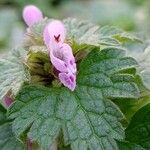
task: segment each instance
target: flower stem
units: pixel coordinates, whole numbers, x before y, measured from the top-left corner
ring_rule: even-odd
[[[27,145],[27,150],[32,150],[32,141],[29,139],[28,138],[26,143]]]

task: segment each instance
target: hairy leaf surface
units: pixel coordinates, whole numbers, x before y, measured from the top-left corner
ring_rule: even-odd
[[[132,35],[121,30],[111,26],[107,26],[101,27],[88,22],[89,21],[80,21],[76,19],[69,18],[64,20],[64,24],[65,24],[68,35],[68,38],[73,38],[77,43],[84,44],[97,45],[95,46],[102,45],[119,45],[119,44],[124,42],[131,41],[131,42],[136,41],[141,42],[141,40],[135,36]]]
[[[23,62],[24,62],[22,55],[22,49],[16,49],[11,52],[8,57],[4,58],[0,58],[0,100],[10,91],[14,94],[16,94],[20,88],[23,83],[28,80],[28,75],[29,75],[27,70]]]
[[[63,130],[65,145],[71,144],[71,148],[74,150],[103,150],[101,149],[110,150],[115,150],[119,149],[115,140],[116,139],[120,140],[124,138],[124,132],[120,122],[122,120],[123,116],[119,109],[111,100],[115,98],[128,98],[137,99],[139,96],[139,91],[134,79],[134,75],[127,71],[136,66],[137,64],[135,60],[129,57],[125,57],[124,51],[120,49],[110,48],[100,50],[96,48],[82,61],[79,67],[79,71],[77,81],[77,86],[74,92],[72,92],[64,87],[60,88],[48,88],[40,86],[28,86],[23,88],[16,97],[16,102],[9,111],[10,118],[14,118],[13,126],[13,130],[17,136],[20,136],[25,130],[29,128],[28,136],[39,143],[44,150],[48,150],[50,146],[60,133],[60,130]]]
[[[3,150],[24,150],[23,144],[17,139],[16,138],[14,134],[12,132],[12,125],[11,121],[6,118],[6,112],[2,106],[0,106],[0,149]]]

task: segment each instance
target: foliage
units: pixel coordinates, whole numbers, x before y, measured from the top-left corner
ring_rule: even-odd
[[[24,149],[23,145],[24,144],[20,142],[14,135],[12,131],[12,127],[11,129],[12,124],[11,120],[7,119],[6,114],[6,110],[0,106],[0,133],[1,131],[0,138],[0,144],[1,150],[22,150]]]
[[[32,123],[29,133],[29,137],[34,140],[38,141],[44,149],[48,149],[50,145],[58,135],[61,127],[63,128],[65,139],[66,144],[71,144],[73,149],[77,149],[76,144],[76,142],[80,142],[81,144],[78,149],[82,149],[82,143],[86,147],[90,147],[90,149],[94,149],[113,148],[117,148],[115,142],[112,138],[119,139],[123,139],[124,135],[119,120],[121,120],[122,116],[118,108],[108,99],[115,98],[138,98],[138,89],[135,84],[133,80],[134,76],[127,74],[118,74],[119,71],[133,67],[137,63],[131,58],[123,57],[124,53],[123,51],[118,49],[109,48],[99,51],[94,49],[81,64],[79,69],[78,80],[78,86],[73,93],[69,91],[64,88],[58,89],[49,89],[42,87],[33,86],[25,87],[19,94],[16,98],[16,102],[14,106],[10,111],[10,118],[16,118],[13,124],[13,130],[17,136],[21,135]],[[49,130],[48,134],[45,133]],[[39,132],[36,132],[38,128]],[[106,144],[104,146],[104,140]]]
[[[19,48],[14,50],[5,58],[1,58],[0,61],[0,94],[0,100],[2,100],[5,95],[9,92],[12,92],[12,94],[16,95],[16,94],[19,90],[23,83],[29,79],[29,75],[26,67],[24,63],[25,60],[23,60],[24,58],[20,55],[22,55],[21,52],[24,51],[22,48]]]
[[[125,131],[126,133],[126,139],[129,141],[136,143],[140,145],[146,149],[150,149],[150,130],[149,132],[150,124],[150,104],[148,104],[142,108],[137,112],[136,113],[133,117],[129,125]]]
[[[140,134],[143,128],[143,123],[149,127],[149,119],[146,114],[145,121],[145,110],[147,113],[149,106],[149,97],[142,94],[149,90],[144,85],[139,75],[139,69],[137,61],[133,57],[126,56],[126,52],[123,47],[124,44],[129,42],[134,43],[139,43],[142,41],[138,38],[117,28],[107,26],[101,27],[85,21],[80,21],[76,19],[67,19],[63,20],[68,34],[66,40],[67,43],[71,45],[76,58],[81,57],[77,62],[78,73],[77,76],[77,88],[72,92],[68,89],[62,86],[54,75],[52,65],[49,60],[47,50],[43,43],[42,32],[49,19],[44,19],[39,23],[32,26],[25,38],[21,47],[13,51],[5,57],[0,59],[0,79],[1,83],[0,88],[1,99],[10,91],[15,101],[12,106],[8,110],[8,118],[6,118],[12,126],[12,129],[7,132],[14,134],[13,138],[16,138],[25,142],[23,137],[31,139],[33,143],[38,143],[41,149],[48,150],[55,141],[59,141],[62,136],[64,140],[61,144],[60,149],[85,150],[108,150],[131,149],[131,150],[148,148],[149,145],[141,142],[142,138],[146,139],[149,133],[145,132],[145,135]],[[132,100],[136,110],[128,117],[129,107]],[[143,98],[144,104],[136,105],[136,101]],[[134,129],[136,125],[140,130]],[[139,115],[142,120],[137,120]],[[6,111],[2,116],[6,116]],[[124,124],[126,118],[128,122]],[[80,56],[83,52],[85,55]],[[131,132],[132,128],[135,132]],[[137,137],[133,139],[130,137]],[[137,110],[139,111],[134,115]]]

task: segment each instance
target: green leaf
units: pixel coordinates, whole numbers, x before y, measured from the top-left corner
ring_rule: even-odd
[[[120,150],[146,150],[144,148],[139,145],[132,143],[124,141],[117,141],[117,142],[119,149]]]
[[[124,138],[124,132],[120,122],[124,118],[118,107],[109,99],[118,98],[131,98],[135,99],[139,97],[139,92],[135,82],[134,81],[134,76],[126,73],[121,73],[125,70],[132,68],[137,64],[135,60],[124,56],[124,51],[116,48],[110,48],[101,50],[97,49],[93,50],[81,63],[79,67],[79,73],[77,77],[77,86],[74,92],[72,92],[68,89],[64,87],[60,88],[48,88],[40,86],[27,86],[22,89],[16,97],[16,101],[9,111],[10,118],[14,119],[13,126],[13,130],[18,137],[22,135],[25,130],[29,129],[28,137],[39,143],[44,150],[48,149],[55,139],[59,136],[61,129],[63,130],[65,146],[66,145],[70,144],[73,150],[85,150],[89,149],[91,150],[95,149],[99,150],[103,149],[107,150],[113,149],[117,150],[118,148],[115,139],[120,140]]]
[[[140,76],[138,75],[137,74],[136,79],[141,95],[137,101],[134,101],[130,99],[126,100],[122,103],[122,99],[118,100],[119,99],[115,99],[112,101],[116,103],[114,104],[117,104],[123,113],[126,117],[126,121],[129,123],[131,119],[135,113],[136,112],[141,108],[149,103],[150,103],[150,90],[149,90],[146,88],[145,87]]]
[[[98,88],[102,91],[104,96],[110,98],[138,98],[139,96],[139,91],[137,86],[135,83],[133,74],[128,73],[128,70],[135,67],[137,63],[133,58],[129,57],[124,57],[125,53],[123,50],[115,48],[106,48],[100,51],[96,50],[92,52],[89,54],[87,59],[81,63],[80,68],[87,68],[82,70],[78,76],[78,82],[80,85],[84,85],[93,87]],[[123,73],[126,69],[126,74],[125,72]]]
[[[150,127],[150,104],[147,104],[147,105],[143,107],[137,112],[136,112],[131,121],[127,129],[126,130],[126,139],[131,142],[138,144],[147,149],[150,149],[150,129],[149,131]]]
[[[99,37],[101,37],[104,42],[104,44],[106,39],[106,44],[109,44],[109,39],[112,39],[117,41],[121,43],[128,42],[136,42],[134,41],[138,42],[142,42],[141,39],[140,39],[137,37],[133,35],[122,30],[112,26],[105,26],[101,28],[100,27],[99,34],[100,34]]]
[[[83,44],[96,45],[96,46],[101,45],[118,45],[121,43],[129,41],[136,41],[141,42],[141,40],[135,36],[131,35],[130,34],[123,31],[114,27],[109,26],[105,26],[101,28],[99,26],[92,24],[87,21],[82,21],[75,19],[68,18],[70,19],[65,19],[64,22],[67,32],[68,35],[67,35],[69,39],[72,39],[79,44]]]
[[[125,44],[124,46],[125,46],[128,52],[128,55],[136,59],[139,64],[138,71],[139,71],[143,81],[144,85],[149,89],[150,89],[150,68],[149,70],[150,66],[150,44],[148,40],[146,41],[144,41],[146,42],[142,44],[140,43]]]
[[[23,58],[23,49],[20,48],[20,49],[13,50],[11,53],[10,52],[6,58],[0,58],[0,91],[0,101],[6,95],[8,91],[10,91],[14,94],[16,94],[24,82],[28,80],[28,75],[29,75],[27,70],[24,64],[25,58]]]
[[[7,119],[5,114],[7,113],[5,112],[4,107],[3,109],[1,105],[0,107],[0,147],[1,147],[0,149],[3,150],[23,150],[24,148],[22,143],[17,139],[15,137],[12,132],[12,125],[11,121]]]
[[[65,139],[66,144],[72,144],[73,149],[78,149],[75,143],[80,141],[81,145],[79,148],[82,149],[83,143],[87,148],[89,145],[92,150],[95,147],[99,148],[106,147],[116,148],[116,144],[113,138],[119,139],[123,139],[124,135],[121,125],[118,121],[122,118],[121,114],[115,105],[108,100],[103,101],[101,92],[100,94],[93,90],[88,92],[85,88],[77,89],[76,93],[73,93],[66,89],[50,89],[42,87],[34,86],[28,86],[22,90],[16,98],[16,104],[12,107],[11,112],[11,118],[16,118],[13,124],[13,130],[17,136],[21,135],[25,130],[31,126],[28,136],[32,139],[36,141],[41,145],[43,149],[47,150],[50,146],[56,137],[58,137],[61,128],[63,128]],[[86,95],[77,93],[80,91],[85,93]],[[87,103],[85,100],[83,96],[87,96]],[[21,109],[18,112],[18,104]],[[89,110],[89,103],[91,103],[91,107]],[[97,104],[97,108],[93,107]],[[106,145],[102,144],[106,141]]]

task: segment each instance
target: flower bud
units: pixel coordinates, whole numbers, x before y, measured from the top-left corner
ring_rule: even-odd
[[[41,13],[40,9],[33,5],[29,5],[25,7],[23,11],[23,18],[25,22],[29,27],[38,22],[42,20],[43,18],[42,11]]]
[[[4,107],[8,108],[11,104],[12,106],[13,101],[11,97],[7,96],[5,96],[3,102]]]

